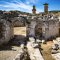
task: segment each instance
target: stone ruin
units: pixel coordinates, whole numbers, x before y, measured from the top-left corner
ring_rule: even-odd
[[[31,16],[23,17],[25,16],[15,17],[10,20],[6,20],[2,19],[0,21],[1,25],[0,23],[0,39],[1,43],[0,44],[7,42],[14,36],[13,31],[13,27],[15,26],[19,27],[17,26],[26,26],[26,33],[27,37],[36,37],[38,39],[43,39],[41,40],[45,39],[44,40],[51,38],[55,37],[54,38],[57,36],[59,36],[59,31],[60,31],[59,27],[60,29],[59,25],[60,23],[58,17],[54,16],[55,15],[51,15],[47,14],[49,15],[39,16],[38,17],[34,15],[32,16]]]
[[[27,18],[20,17],[16,17],[12,19],[11,20],[11,21],[3,19],[0,19],[0,45],[4,43],[5,44],[9,42],[7,41],[10,41],[14,36],[13,30],[14,26],[20,26],[25,25],[26,26],[27,38],[28,36],[30,41],[28,42],[27,43],[27,49],[30,56],[30,59],[33,60],[33,59],[36,60],[41,60],[39,59],[44,60],[40,52],[39,47],[39,43],[41,43],[40,39],[44,40],[43,39],[45,40],[49,38],[59,36],[59,32],[60,26],[59,28],[60,24],[59,19],[57,17],[48,15],[43,15],[45,16],[37,16],[39,17],[35,16],[32,16],[28,17],[27,15]],[[19,59],[23,56],[21,55],[26,56],[24,55],[25,53],[23,49],[24,49],[24,43],[23,46],[21,49],[20,55],[19,53],[16,58],[13,60],[18,60],[16,59],[21,60]],[[36,40],[37,43],[34,43],[35,41],[34,37],[38,38]],[[59,45],[60,47],[60,42],[58,43]],[[53,50],[55,48],[53,45]],[[60,40],[59,38],[58,40]]]
[[[39,17],[33,16],[29,18],[30,17],[27,18],[29,23],[28,23],[26,27],[27,27],[27,36],[30,36],[35,37],[41,39],[41,38],[44,39],[54,38],[58,36],[59,36],[59,20],[56,16],[50,15],[46,15],[42,16],[37,16]]]
[[[13,38],[14,34],[13,36],[13,26],[11,22],[4,20],[6,19],[1,19],[0,22],[0,45],[4,43],[5,44],[6,43]]]
[[[22,17],[13,17],[15,18],[5,19],[0,19],[0,45],[3,44],[9,43],[7,42],[14,38],[14,27],[18,27],[25,26],[26,22],[26,18]],[[11,19],[11,20],[10,21],[10,19]]]

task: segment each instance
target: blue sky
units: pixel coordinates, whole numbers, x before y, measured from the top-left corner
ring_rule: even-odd
[[[0,10],[7,10],[5,11],[13,10],[17,10],[27,12],[31,12],[29,13],[33,12],[30,10],[32,10],[32,6],[35,5],[36,6],[37,14],[39,12],[43,12],[44,10],[44,6],[43,5],[44,3],[48,3],[49,5],[49,11],[52,10],[60,10],[60,0],[0,0]]]

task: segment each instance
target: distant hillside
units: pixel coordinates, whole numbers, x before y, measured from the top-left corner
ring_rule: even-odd
[[[0,10],[0,19],[6,19],[10,18],[8,19],[12,18],[17,17],[21,14],[22,15],[33,15],[30,13],[24,12],[16,10],[12,11],[14,10],[8,11],[4,11]]]
[[[31,13],[20,11],[17,10],[5,11],[0,10],[0,14],[3,14],[3,12],[9,12],[21,14],[28,14],[26,15],[30,14],[31,14]]]
[[[21,11],[15,10],[13,12],[15,11],[16,13],[24,15],[24,14],[27,15],[31,15],[31,13]]]
[[[51,10],[53,11],[49,11],[49,13],[56,13],[60,12],[60,10]]]

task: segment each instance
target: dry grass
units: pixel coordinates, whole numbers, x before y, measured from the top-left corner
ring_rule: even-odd
[[[52,57],[51,52],[51,47],[53,43],[51,42],[53,41],[49,41],[49,42],[46,43],[48,44],[41,44],[41,48],[44,50],[41,51],[43,56],[44,60],[56,60]]]

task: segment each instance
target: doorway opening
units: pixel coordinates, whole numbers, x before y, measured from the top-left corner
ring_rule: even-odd
[[[42,38],[42,28],[37,26],[35,28],[35,34],[37,37],[38,38]]]

